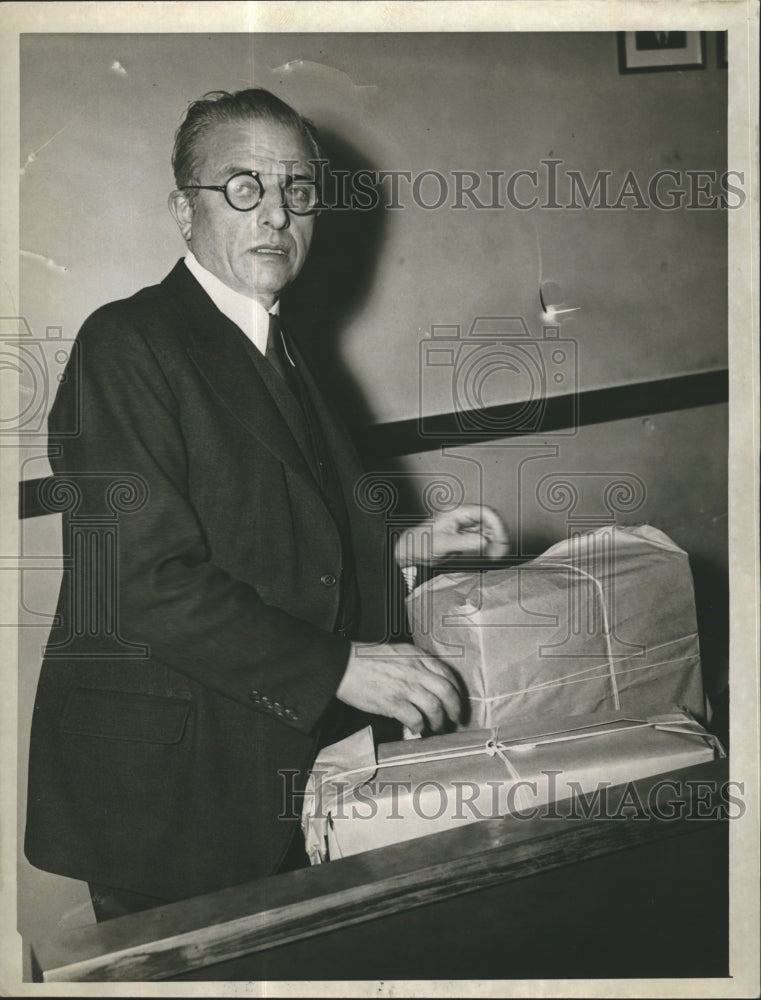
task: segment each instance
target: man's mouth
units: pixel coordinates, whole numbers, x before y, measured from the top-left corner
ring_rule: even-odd
[[[256,255],[263,256],[285,257],[288,256],[288,250],[282,246],[272,245],[261,245],[253,248],[252,252]]]

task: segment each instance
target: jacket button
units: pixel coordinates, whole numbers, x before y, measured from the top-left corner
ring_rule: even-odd
[[[321,576],[320,579],[321,582],[324,586],[329,588],[334,586],[337,582],[336,576],[330,573],[326,573]]]

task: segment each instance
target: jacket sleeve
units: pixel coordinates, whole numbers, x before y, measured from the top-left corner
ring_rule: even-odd
[[[81,510],[98,511],[99,502],[95,473],[128,474],[141,480],[147,497],[140,509],[120,516],[117,565],[119,629],[125,638],[148,645],[150,657],[253,710],[276,714],[285,723],[307,734],[314,728],[333,697],[343,675],[350,651],[350,642],[264,603],[253,587],[234,578],[211,560],[203,528],[189,499],[187,454],[178,402],[146,338],[113,307],[105,307],[90,318],[79,333],[79,371],[72,364],[51,411],[49,422],[50,458],[55,475],[75,475],[82,491]]]

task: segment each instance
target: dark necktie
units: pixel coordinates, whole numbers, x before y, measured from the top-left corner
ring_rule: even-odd
[[[299,404],[309,432],[314,452],[318,481],[338,528],[342,544],[344,564],[341,585],[341,608],[336,631],[345,636],[354,635],[359,611],[357,585],[354,571],[352,545],[348,516],[340,485],[330,460],[319,420],[314,412],[307,392],[302,394],[299,377],[289,356],[285,337],[280,324],[278,315],[270,313],[265,358],[287,386]]]
[[[297,400],[300,400],[300,393],[295,369],[288,355],[278,315],[270,313],[269,319],[267,343],[265,355],[266,359],[285,383]]]

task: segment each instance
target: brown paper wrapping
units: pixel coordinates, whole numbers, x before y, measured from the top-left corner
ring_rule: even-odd
[[[471,731],[382,745],[375,750],[370,727],[321,752],[308,782],[302,822],[308,852],[314,864],[409,840],[464,824],[513,813],[534,814],[548,803],[592,793],[601,787],[620,784],[711,760],[724,753],[717,740],[685,713],[676,711],[646,718],[632,718],[622,713],[603,713],[567,720],[559,719],[493,730]]]
[[[407,604],[415,645],[447,662],[459,675],[468,694],[470,713],[463,728],[489,727],[516,720],[561,714],[577,715],[614,709],[646,715],[674,705],[683,706],[699,719],[706,719],[692,580],[687,554],[653,527],[623,528],[610,526],[561,542],[539,557],[516,568],[437,576],[410,594]]]

